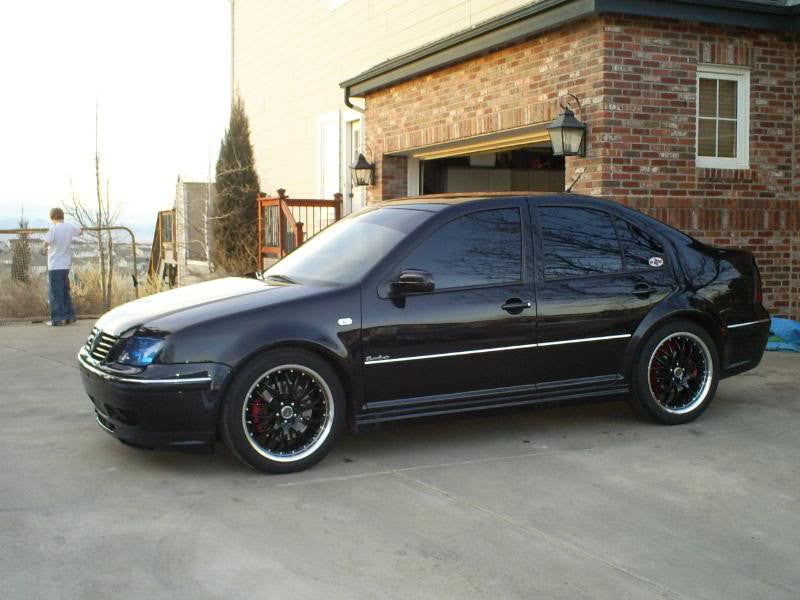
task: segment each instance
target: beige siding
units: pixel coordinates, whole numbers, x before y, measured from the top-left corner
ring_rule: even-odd
[[[344,119],[348,117],[339,83],[383,61],[500,14],[531,3],[525,0],[234,0],[234,81],[242,94],[250,120],[261,189],[270,193],[282,186],[295,198],[319,197],[321,161],[320,119],[339,118],[342,123],[341,157],[344,151]],[[343,164],[340,186],[345,194],[346,176]]]

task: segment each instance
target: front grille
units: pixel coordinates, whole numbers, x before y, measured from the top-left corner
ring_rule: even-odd
[[[105,362],[112,350],[119,340],[119,338],[103,332],[97,328],[93,328],[85,347],[90,356],[98,362]]]
[[[134,426],[138,425],[139,418],[137,413],[133,411],[122,409],[106,403],[104,405],[105,411],[109,418],[128,426]]]

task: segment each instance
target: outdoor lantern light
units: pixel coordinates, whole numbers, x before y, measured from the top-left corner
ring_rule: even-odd
[[[577,119],[571,109],[562,102],[561,105],[563,112],[549,125],[547,129],[550,136],[553,149],[554,156],[580,156],[584,157],[586,154],[585,145],[586,125]],[[571,94],[567,95],[574,98],[580,109],[580,104],[577,98]]]
[[[369,162],[362,153],[359,153],[357,159],[350,167],[354,183],[357,186],[367,186],[373,184],[375,165]]]

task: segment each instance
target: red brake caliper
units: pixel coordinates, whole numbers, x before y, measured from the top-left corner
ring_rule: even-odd
[[[261,422],[260,412],[262,404],[251,403],[250,408],[250,415],[254,431],[259,431]]]

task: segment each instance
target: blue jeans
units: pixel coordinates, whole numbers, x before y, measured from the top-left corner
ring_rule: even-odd
[[[70,288],[68,275],[70,269],[48,270],[49,284],[49,299],[51,315],[51,321],[56,322],[61,321],[74,320],[76,316],[70,295]]]

